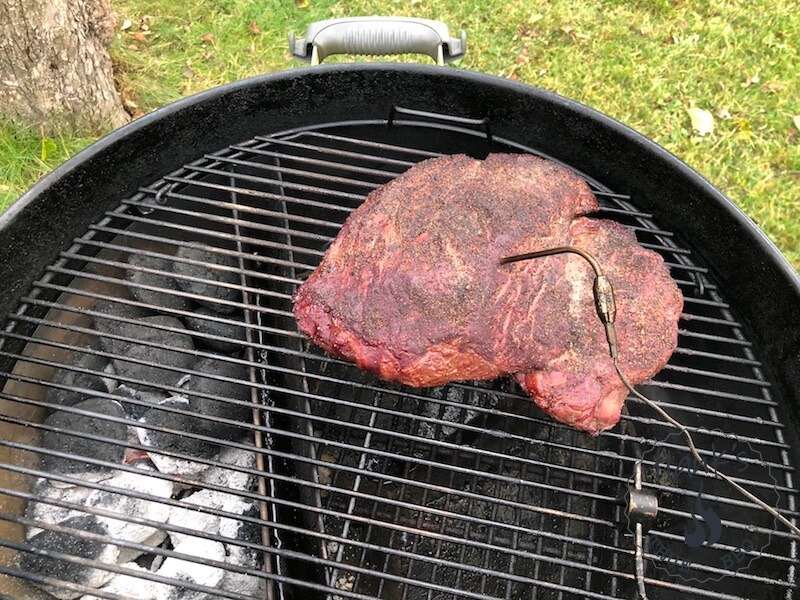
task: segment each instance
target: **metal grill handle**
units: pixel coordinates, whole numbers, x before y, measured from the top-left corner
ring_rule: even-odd
[[[315,65],[320,63],[327,57],[335,54],[374,55],[416,53],[429,55],[440,65],[457,60],[466,53],[466,33],[462,30],[460,39],[450,37],[448,26],[440,21],[416,18],[375,16],[332,19],[313,23],[308,27],[305,38],[295,39],[294,31],[289,34],[289,45],[293,56]]]

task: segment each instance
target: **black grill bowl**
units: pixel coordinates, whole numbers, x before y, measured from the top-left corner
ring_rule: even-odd
[[[418,598],[477,597],[637,597],[633,540],[625,530],[609,528],[623,513],[613,500],[631,485],[636,458],[653,467],[657,444],[679,456],[682,444],[654,415],[633,402],[622,427],[594,439],[551,423],[505,383],[466,384],[430,391],[387,386],[307,346],[294,329],[289,298],[297,281],[315,264],[340,223],[367,192],[427,156],[463,152],[480,158],[493,151],[534,152],[568,165],[587,179],[602,202],[604,215],[635,229],[641,243],[663,253],[687,299],[680,347],[667,370],[642,388],[688,424],[706,451],[738,452],[749,460],[746,482],[793,518],[797,490],[793,473],[798,460],[797,411],[800,388],[800,277],[762,232],[712,185],[664,149],[623,125],[578,103],[523,84],[448,68],[384,64],[327,66],[289,71],[233,83],[174,103],[115,131],[48,175],[0,217],[0,319],[5,327],[0,354],[2,382],[49,385],[46,375],[28,376],[21,367],[43,325],[53,326],[54,313],[81,273],[102,266],[120,270],[127,257],[113,255],[131,227],[130,247],[138,252],[144,239],[184,247],[200,241],[232,259],[249,331],[242,351],[226,356],[250,372],[251,400],[260,408],[249,427],[261,441],[262,488],[251,491],[263,510],[248,521],[265,534],[252,548],[266,552],[270,593],[289,596]],[[795,541],[718,482],[706,481],[706,492],[726,506],[720,512],[733,537],[721,540],[732,552],[750,530],[758,546],[745,562],[720,562],[711,549],[690,554],[706,566],[698,573],[658,567],[655,555],[674,537],[696,488],[643,476],[660,493],[664,510],[645,549],[645,578],[650,597],[787,598],[794,594]],[[0,448],[0,517],[9,525],[0,531],[0,570],[13,580],[36,579],[16,557],[28,552],[20,536],[31,483],[41,472],[35,435],[48,404],[5,387],[1,400],[5,440]],[[38,359],[47,368],[67,360],[56,353]],[[92,316],[92,302],[72,313]],[[761,548],[769,557],[749,565]],[[86,327],[85,321],[69,321],[66,327]]]

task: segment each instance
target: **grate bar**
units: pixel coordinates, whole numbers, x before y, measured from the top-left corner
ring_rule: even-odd
[[[238,205],[231,202],[210,199],[184,192],[168,191],[165,195],[169,199],[181,200],[207,207],[230,210],[235,209],[239,212],[256,217],[279,218],[294,223],[298,223],[315,227],[328,227],[337,230],[341,227],[341,223],[324,219],[292,214],[288,214],[260,207],[244,205]],[[317,234],[303,230],[296,230],[292,234],[302,238],[328,242],[332,239],[330,235]],[[125,204],[135,208],[150,209],[153,205],[142,201],[127,200]],[[141,188],[140,191],[149,195],[156,196],[157,191],[147,188]],[[159,205],[159,210],[179,210],[164,203],[164,205]],[[107,213],[115,217],[119,215],[115,212]],[[90,240],[87,245],[92,245]],[[80,240],[83,244],[85,240]]]
[[[664,382],[657,380],[649,380],[639,385],[656,387],[696,393],[701,396],[706,396],[741,401],[751,404],[755,404],[765,406],[777,406],[775,401],[743,394],[738,394],[693,386],[674,383]],[[697,408],[671,403],[666,403],[662,402],[662,407],[696,410],[700,414],[712,416],[724,417],[741,421],[762,424],[758,417],[751,417],[744,415],[734,415],[718,410]],[[776,423],[770,419],[764,419],[762,423],[770,425],[776,425]]]
[[[308,139],[338,142],[343,142],[355,147],[370,150],[357,155],[360,160],[369,160],[386,162],[389,158],[375,154],[371,151],[377,150],[403,154],[413,157],[431,158],[444,155],[440,152],[435,152],[422,149],[358,138],[344,136],[316,131],[305,131],[299,134]],[[256,140],[285,145],[292,140],[298,136],[288,136],[272,137],[254,136]],[[319,144],[314,146],[317,151],[329,153],[334,152],[340,153],[341,151]],[[407,163],[407,166],[411,166],[420,159]],[[383,121],[382,126],[388,125],[388,121]],[[399,124],[400,120],[395,122]]]
[[[227,598],[234,600],[253,600],[240,594],[206,586],[189,581],[182,580],[178,583],[175,579],[144,571],[133,570],[113,564],[101,562],[51,550],[42,550],[29,545],[0,539],[0,546],[27,553],[46,557],[86,567],[98,569],[174,586],[176,583],[184,588],[218,597]],[[76,529],[72,529],[50,524],[36,522],[38,527],[52,531],[68,534],[76,538],[104,543],[111,542],[124,547],[128,547],[126,542]],[[148,547],[147,550],[164,556],[229,570],[232,565],[208,559],[199,559],[192,555]],[[46,581],[57,588],[63,588],[66,582],[33,574],[16,571],[17,575],[29,579],[36,579],[41,582]],[[95,595],[98,590],[76,584],[74,589]],[[20,518],[21,523],[28,524],[29,520]],[[6,520],[5,516],[0,512],[0,520]]]
[[[761,362],[752,358],[735,356],[706,351],[683,348],[679,346],[674,353],[679,354],[717,361],[731,363],[758,368],[763,366]]]
[[[273,151],[251,146],[247,147],[242,145],[232,145],[229,149],[245,154],[266,157],[278,160],[287,160],[316,167],[329,168],[333,166],[337,169],[352,173],[357,173],[374,177],[382,177],[387,179],[396,177],[412,165],[410,161],[392,161],[395,165],[399,167],[401,171],[390,171],[382,169],[363,167],[355,164],[340,162],[333,162],[327,159],[320,159],[294,154]],[[294,143],[294,148],[314,149],[318,151],[318,147],[311,147],[306,144]],[[365,155],[354,153],[350,158],[361,159]],[[207,155],[206,158],[210,160],[216,160],[218,155]]]
[[[371,190],[380,187],[380,183],[369,182],[359,179],[323,174],[309,170],[297,169],[281,166],[277,166],[266,163],[219,155],[215,156],[207,155],[207,159],[217,165],[225,165],[225,164],[248,167],[270,173],[278,173],[282,177],[288,175],[295,175],[320,181],[326,184],[340,184],[357,187],[363,187]],[[270,182],[271,178],[265,177],[256,180],[256,176],[252,176],[254,181]],[[216,173],[212,169],[206,172],[214,174],[221,174],[227,171],[221,170]],[[236,172],[236,178],[241,177],[241,172]],[[389,177],[396,177],[397,173],[391,173]],[[327,192],[330,188],[325,188]]]
[[[148,401],[88,389],[81,383],[49,381],[49,371],[67,369],[80,376],[102,376],[100,367],[72,366],[55,359],[77,350],[88,356],[166,368],[153,359],[136,359],[68,341],[99,332],[77,323],[97,317],[131,325],[138,321],[80,307],[107,300],[181,318],[194,316],[191,309],[163,309],[151,303],[114,297],[108,285],[173,294],[158,284],[131,284],[116,275],[129,268],[125,253],[210,266],[155,250],[185,247],[206,241],[239,265],[212,267],[239,276],[236,284],[189,276],[177,278],[240,292],[243,300],[221,302],[243,311],[244,321],[210,314],[209,322],[241,325],[247,332],[245,341],[203,333],[192,356],[221,359],[247,369],[247,378],[208,374],[195,367],[170,369],[184,375],[249,386],[249,402],[205,389],[191,394],[251,410],[250,439],[229,440],[116,417],[97,417],[254,454],[257,467],[227,465],[215,454],[206,459],[170,448],[158,448],[158,453],[236,472],[259,484],[242,491],[156,470],[150,475],[193,488],[235,495],[258,509],[243,516],[192,504],[192,508],[261,529],[261,539],[236,540],[236,546],[263,554],[263,568],[238,567],[274,584],[275,597],[316,593],[332,598],[400,597],[419,600],[451,595],[474,598],[548,597],[615,598],[636,596],[635,546],[618,528],[618,495],[627,488],[638,456],[651,445],[685,452],[684,445],[661,440],[672,430],[659,419],[643,417],[640,407],[616,429],[592,440],[546,418],[517,388],[492,389],[459,382],[435,392],[385,385],[345,362],[310,348],[295,326],[290,304],[295,287],[310,274],[343,221],[371,190],[421,160],[441,153],[382,142],[386,120],[357,126],[380,128],[374,140],[320,132],[297,131],[254,139],[208,154],[149,185],[108,213],[43,273],[8,324],[0,357],[26,368],[6,375],[0,400],[23,409],[0,417],[0,424],[46,434],[58,428],[24,417],[51,405],[29,397],[25,386],[84,392],[145,407]],[[748,466],[774,473],[774,484],[737,474],[736,481],[760,493],[779,492],[785,515],[796,518],[794,475],[778,404],[754,349],[705,267],[647,212],[636,210],[627,195],[617,194],[590,180],[605,216],[616,218],[665,258],[686,298],[676,356],[656,379],[645,383],[668,411],[693,414],[690,429],[704,443],[700,455],[710,458],[715,440],[747,442],[765,459],[745,458]],[[757,595],[756,588],[792,597],[797,544],[780,531],[765,552],[748,554],[759,565],[772,564],[765,576],[756,568],[734,574],[708,561],[692,566],[698,575],[728,575],[729,584],[696,586],[662,577],[650,567],[646,584],[653,597],[668,595],[731,599]],[[773,533],[763,524],[747,528],[752,506],[713,485],[704,498],[722,510],[724,527],[764,539]],[[683,539],[670,523],[688,519],[693,490],[659,482],[652,490],[670,499],[652,533],[668,541]],[[71,502],[63,498],[44,503],[131,522],[229,543],[229,538]],[[69,475],[52,474],[6,461],[0,469],[18,477],[47,477],[99,489],[105,485]],[[427,120],[396,122],[397,127],[475,138],[481,133]],[[13,439],[0,439],[0,449],[69,458],[69,453]],[[163,411],[233,426],[245,426],[237,419],[166,406]],[[242,349],[225,357],[204,348],[202,339],[235,340]],[[146,452],[152,449],[136,441],[114,440],[92,431],[75,436]],[[0,514],[19,528],[31,524],[27,517]],[[169,269],[141,267],[144,274],[175,277]],[[112,340],[142,344],[134,335],[102,334]],[[9,498],[32,501],[35,493],[12,489]],[[184,509],[188,504],[177,496],[155,500]],[[112,464],[101,457],[73,457],[92,465]],[[181,383],[162,387],[165,394],[184,394]],[[166,343],[151,341],[144,346],[182,352]],[[186,333],[179,327],[153,325],[157,331]],[[201,294],[177,292],[192,303],[204,299]],[[136,379],[115,375],[113,379],[135,388]],[[112,465],[121,471],[140,473],[135,465]],[[713,552],[734,551],[733,545],[718,544]],[[718,421],[722,429],[745,436],[708,429]],[[39,330],[53,333],[54,339],[40,339]]]
[[[89,434],[79,433],[75,433],[74,436],[133,448],[141,450],[148,451],[149,447],[128,442],[122,442],[109,438]],[[180,453],[159,449],[158,453],[177,458],[192,459],[193,457]],[[192,438],[214,443],[219,443],[218,440],[197,434],[187,432],[182,434]],[[90,463],[104,466],[115,467],[115,464],[109,463],[94,458],[80,458]],[[145,428],[171,433],[182,433],[171,429],[155,426],[146,425]],[[172,412],[181,412],[203,418],[210,418],[197,413],[175,409],[164,408],[165,411]],[[93,417],[93,413],[89,413],[70,407],[64,407],[63,410]],[[225,463],[217,463],[204,459],[195,458],[196,461],[213,466],[225,466]],[[128,420],[103,416],[98,416],[100,419],[129,424]],[[10,417],[0,416],[0,420],[7,422],[11,422],[22,425],[27,424],[23,421],[11,419]],[[56,451],[45,450],[43,449],[38,452],[58,456],[69,457],[69,455],[65,455]],[[561,490],[559,488],[542,484],[534,484],[527,482],[531,486],[554,490]],[[33,424],[31,426],[37,429],[50,430],[55,430],[45,425]],[[220,418],[216,418],[216,420],[236,425],[237,422]],[[607,501],[613,501],[613,498],[597,495],[597,499],[603,499]],[[1,393],[0,397],[10,400],[16,400],[15,398]],[[30,404],[46,405],[43,403],[29,400],[24,402]],[[116,398],[110,394],[98,393],[98,395],[107,396],[111,398]],[[418,461],[422,464],[436,464],[429,461]],[[537,464],[537,461],[525,461],[525,464]],[[566,471],[573,471],[573,469],[566,467],[560,467]],[[36,447],[22,448],[24,449],[36,451]],[[251,446],[239,446],[245,449],[252,450]],[[585,497],[586,493],[580,493],[579,496]],[[342,447],[347,448],[347,444],[342,444]],[[512,479],[505,479],[508,481],[515,481]],[[463,471],[469,472],[468,468]],[[568,491],[575,494],[573,490]],[[233,447],[234,444],[227,444]],[[293,458],[291,455],[286,458]],[[574,470],[576,473],[581,471]]]
[[[664,368],[665,371],[670,371],[707,377],[719,380],[731,381],[741,383],[757,386],[765,389],[772,387],[769,382],[756,378],[718,373],[704,369],[698,369],[668,364]]]
[[[745,400],[750,403],[757,403],[770,406],[774,406],[775,402],[752,397],[735,394],[727,394],[704,389],[656,381],[651,381],[646,385],[652,385],[660,387],[685,390],[700,393],[733,399]],[[61,325],[57,323],[29,317],[26,317],[20,320],[34,323],[38,325],[42,325],[54,327],[60,327],[72,331],[83,333],[93,333],[90,329]],[[131,319],[107,317],[101,313],[90,311],[83,309],[79,311],[72,309],[84,314],[99,315],[105,318],[126,322],[136,323]],[[737,418],[746,422],[759,423],[759,424],[770,421],[765,421],[759,417],[754,418],[744,417],[739,417],[737,414]],[[731,415],[708,409],[700,409],[706,414],[722,417]],[[123,341],[133,342],[138,340],[129,337],[114,335],[110,335],[109,337]],[[180,330],[168,326],[154,325],[153,328],[167,331],[180,332]],[[374,385],[373,387],[365,388],[378,393],[382,388]],[[110,358],[124,358],[117,355],[113,355],[106,353],[102,353],[103,356]],[[195,351],[198,355],[211,358],[214,354],[202,353]],[[300,374],[290,369],[286,369],[281,372],[292,374]],[[327,378],[319,377],[320,380],[336,381],[341,383],[345,383],[340,380],[334,380]],[[52,306],[64,309],[70,309],[67,307],[53,304]],[[277,367],[269,366],[268,370],[279,370]],[[62,291],[69,291],[69,288],[56,288]],[[426,396],[417,396],[418,399],[426,399]],[[242,361],[243,366],[253,366]],[[155,365],[155,363],[151,363],[141,362],[145,364]],[[134,359],[130,359],[130,362],[138,362]],[[682,408],[676,405],[671,405],[677,408]],[[517,394],[511,397],[519,397]],[[130,302],[134,305],[139,303]],[[276,330],[265,330],[272,332]],[[363,387],[360,383],[358,387]],[[282,333],[282,330],[277,330]],[[181,391],[177,389],[174,391]]]
[[[360,194],[323,187],[281,180],[280,184],[281,188],[285,188],[300,192],[324,195],[348,199],[361,203],[366,198],[366,194]],[[254,192],[260,192],[251,188],[243,188],[236,185],[225,185],[213,184],[207,181],[182,177],[170,176],[164,179],[171,182],[187,184],[202,188],[217,189],[245,196],[252,196]],[[231,177],[231,172],[213,168],[187,165],[187,171],[222,177]],[[268,183],[275,186],[278,182],[267,181],[263,178],[242,173],[235,173],[236,179],[247,183],[263,184]]]

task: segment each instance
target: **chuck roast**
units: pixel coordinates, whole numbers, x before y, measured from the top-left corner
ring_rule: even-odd
[[[461,155],[426,160],[370,194],[366,201],[349,217],[316,270],[294,296],[294,312],[299,328],[323,349],[385,379],[417,387],[434,386],[457,380],[481,380],[513,375],[540,408],[558,420],[595,434],[617,424],[627,391],[616,374],[593,299],[594,272],[585,260],[571,253],[500,266],[501,257],[565,245],[575,245],[594,254],[614,287],[617,301],[617,326],[620,368],[634,384],[657,374],[675,349],[683,299],[660,255],[638,246],[634,234],[615,222],[584,217],[600,208],[584,180],[555,163],[527,155],[492,154],[484,162]]]

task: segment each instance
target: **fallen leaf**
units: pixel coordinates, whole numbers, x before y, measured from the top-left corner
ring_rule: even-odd
[[[214,41],[214,35],[210,33],[205,33],[201,38],[202,41],[206,43],[213,43]]]
[[[302,9],[307,8],[309,4],[308,0],[295,0],[295,4],[297,8],[301,8]]]
[[[774,93],[776,94],[782,92],[784,88],[784,85],[778,82],[770,82],[763,84],[760,88],[761,91],[767,93]]]
[[[692,107],[687,110],[690,117],[692,127],[696,133],[702,136],[712,133],[714,129],[714,117],[709,111],[696,107]]]
[[[573,41],[577,41],[578,39],[585,40],[589,39],[590,36],[577,30],[573,26],[567,23],[561,27],[561,31],[571,38]]]
[[[125,19],[122,24],[120,30],[124,31],[128,29],[132,26],[132,21],[129,19]]]
[[[792,118],[793,123],[795,127],[799,130],[800,130],[800,115],[794,115]]]
[[[739,85],[743,88],[746,88],[752,85],[760,82],[760,78],[757,72],[756,74],[752,75],[753,76],[747,75],[747,76],[744,82]]]
[[[250,22],[249,27],[250,32],[254,35],[258,35],[261,33],[260,30],[255,22]]]
[[[137,31],[132,36],[132,37],[136,42],[141,43],[146,43],[147,39],[145,35],[141,32]]]
[[[721,109],[717,111],[717,116],[722,119],[727,120],[731,119],[732,117],[731,113],[730,113],[729,109],[725,108]]]
[[[41,160],[43,161],[47,159],[49,155],[56,151],[58,147],[54,139],[49,137],[41,137]]]
[[[194,77],[195,76],[195,72],[189,65],[185,66],[182,72],[183,77],[189,79]]]

